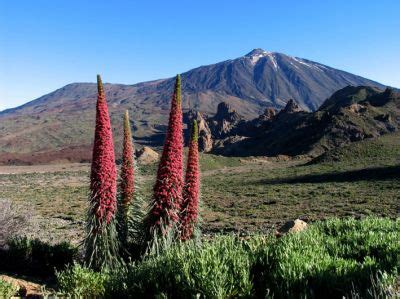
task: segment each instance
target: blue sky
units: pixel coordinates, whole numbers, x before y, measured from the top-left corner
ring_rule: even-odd
[[[116,83],[132,83],[168,77],[195,67],[241,56],[258,47],[312,60],[354,73],[393,86],[400,87],[400,0],[298,1],[238,1],[232,0],[172,1],[153,1],[15,0],[0,0],[0,110],[20,105],[72,82],[94,82],[97,73],[101,73],[104,81]]]

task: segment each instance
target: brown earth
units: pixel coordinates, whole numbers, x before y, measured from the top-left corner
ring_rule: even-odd
[[[0,275],[0,280],[6,281],[7,282],[14,286],[14,287],[19,290],[17,292],[19,296],[26,298],[43,298],[43,290],[41,285],[30,281],[5,275]]]
[[[80,163],[89,162],[91,159],[91,153],[92,145],[80,145],[78,146],[72,146],[58,150],[41,151],[36,153],[4,153],[0,155],[0,165],[28,165],[45,164],[49,163],[56,164],[72,163],[76,162]]]

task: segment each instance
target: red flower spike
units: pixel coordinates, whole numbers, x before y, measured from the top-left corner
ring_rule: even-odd
[[[174,92],[172,99],[168,127],[162,154],[158,168],[157,177],[153,192],[153,203],[147,218],[148,229],[153,230],[158,228],[162,231],[166,228],[170,227],[179,220],[179,211],[182,198],[183,174],[183,128],[182,119],[181,96],[181,83],[180,76],[177,74]],[[166,227],[161,227],[162,223]]]
[[[189,240],[193,235],[194,229],[198,220],[199,204],[199,191],[200,181],[199,164],[198,141],[198,127],[197,122],[195,119],[192,126],[191,140],[190,140],[185,179],[185,184],[183,192],[183,199],[180,216],[181,228],[181,240]]]
[[[96,109],[96,123],[91,170],[90,183],[90,199],[92,212],[97,218],[100,223],[106,222],[107,225],[114,217],[116,209],[116,184],[117,174],[115,160],[113,140],[111,126],[106,99],[100,75],[97,76],[98,92],[98,97]]]
[[[126,110],[124,118],[124,129],[123,150],[121,172],[120,179],[121,200],[121,204],[126,208],[132,200],[134,191],[134,154],[134,150],[132,141],[132,137],[129,119],[129,112]]]

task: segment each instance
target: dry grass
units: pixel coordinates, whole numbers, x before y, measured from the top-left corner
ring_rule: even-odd
[[[265,158],[249,159],[230,158],[208,155],[201,155],[202,182],[203,228],[207,232],[226,231],[263,231],[274,228],[287,220],[302,218],[310,221],[335,216],[339,217],[372,215],[398,217],[400,212],[400,134],[395,134],[373,141],[354,144],[349,147],[332,153],[333,159],[326,157],[315,164],[303,159],[287,161]],[[82,237],[89,178],[89,164],[67,164],[59,166],[52,165],[13,167],[0,167],[0,181],[2,198],[11,200],[21,206],[30,207],[34,224],[26,231],[47,240],[71,240],[78,242]],[[156,164],[141,168],[141,187],[145,195],[150,196],[155,174]]]

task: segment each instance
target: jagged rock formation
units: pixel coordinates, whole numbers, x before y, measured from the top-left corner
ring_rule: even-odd
[[[298,104],[297,102],[292,99],[290,99],[287,103],[285,107],[280,111],[280,115],[281,113],[286,114],[295,113],[299,112],[304,111]]]
[[[252,127],[251,134],[247,134],[247,138],[231,144],[225,142],[223,147],[215,148],[214,152],[220,154],[244,156],[253,155],[276,155],[280,154],[291,155],[298,155],[305,154],[318,155],[329,149],[342,146],[352,142],[370,138],[375,138],[400,129],[400,95],[389,88],[384,91],[374,88],[362,86],[358,87],[349,86],[335,93],[315,112],[304,112],[294,100],[290,100],[287,104],[272,120],[268,119],[260,125]],[[252,125],[248,121],[247,126]]]
[[[187,114],[184,115],[184,120],[188,127],[188,130],[186,130],[185,138],[186,142],[187,143],[189,139],[190,129],[190,124],[194,121],[192,120],[197,120],[198,128],[198,141],[199,151],[202,152],[208,152],[212,150],[213,144],[212,134],[208,124],[203,116],[200,112],[194,110],[190,110]]]
[[[240,116],[229,104],[222,102],[218,105],[216,114],[211,117],[204,116],[198,111],[191,110],[184,115],[184,120],[187,125],[188,129],[185,134],[186,138],[185,139],[187,144],[190,124],[195,118],[198,122],[199,128],[199,151],[204,152],[209,152],[213,149],[223,147],[227,144],[231,144],[244,139],[242,132],[244,132],[247,123],[242,116]]]
[[[305,154],[318,155],[329,149],[367,138],[373,138],[400,129],[400,96],[391,89],[383,91],[369,87],[353,87],[349,86],[335,93],[315,112],[305,112],[295,100],[290,99],[282,110],[278,112],[271,108],[266,109],[264,113],[257,118],[249,121],[244,120],[236,111],[224,103],[219,104],[216,116],[203,118],[204,126],[209,128],[208,135],[208,140],[212,140],[212,150],[208,146],[207,150],[217,154],[243,156],[256,155],[298,155]]]
[[[276,110],[270,107],[268,108],[266,108],[263,114],[262,114],[258,117],[258,121],[262,122],[271,121],[273,120],[276,114]]]
[[[242,123],[238,133],[242,135],[250,136],[254,136],[258,134],[259,131],[264,131],[268,129],[268,128],[276,117],[277,116],[277,112],[278,111],[273,108],[270,107],[265,109],[263,113],[258,117],[250,121],[248,121],[244,123]]]
[[[219,139],[232,135],[232,130],[236,128],[241,121],[243,121],[243,117],[238,114],[229,104],[225,102],[221,102],[217,108],[217,112],[214,117],[208,119],[208,123],[211,131],[214,138]]]

